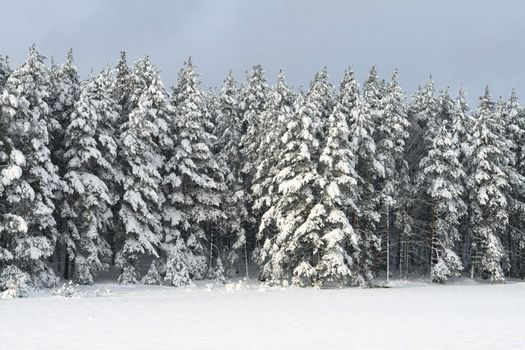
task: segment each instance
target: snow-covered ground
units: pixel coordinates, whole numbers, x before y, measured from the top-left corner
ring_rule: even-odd
[[[426,350],[433,349],[499,349],[525,349],[525,282],[491,285],[464,280],[458,284],[442,286],[431,285],[424,282],[394,282],[392,288],[363,289],[356,288],[324,290],[285,288],[275,289],[264,287],[252,281],[247,285],[231,283],[225,286],[200,284],[190,288],[106,285],[100,285],[80,288],[81,296],[70,298],[54,296],[47,292],[34,293],[30,298],[11,300],[0,300],[0,349],[111,349],[204,349],[208,350],[233,349],[404,349]]]

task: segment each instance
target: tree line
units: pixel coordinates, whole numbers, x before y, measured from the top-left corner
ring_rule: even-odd
[[[525,178],[525,113],[514,90],[508,99],[493,100],[487,87],[476,108],[470,111],[462,90],[453,98],[448,90],[436,91],[431,79],[408,99],[400,87],[397,71],[385,82],[373,67],[361,88],[351,68],[345,71],[338,88],[330,83],[326,67],[317,73],[306,90],[291,89],[281,71],[274,86],[268,86],[262,66],[254,66],[240,86],[230,71],[221,88],[202,91],[195,64],[187,59],[173,88],[165,89],[158,70],[147,56],[130,66],[123,51],[115,68],[109,66],[81,81],[70,50],[63,65],[49,64],[33,45],[25,62],[13,71],[4,57],[0,58],[0,289],[21,296],[28,287],[53,287],[60,276],[82,284],[93,284],[98,273],[114,268],[119,271],[118,282],[181,286],[206,277],[222,281],[229,276],[247,276],[252,265],[259,279],[268,283],[317,286],[367,285],[377,276],[405,278],[412,274],[426,276],[438,284],[463,274],[496,281],[525,276]]]

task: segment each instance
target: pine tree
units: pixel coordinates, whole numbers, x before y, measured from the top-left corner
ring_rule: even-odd
[[[355,204],[357,208],[352,214],[351,222],[354,230],[360,237],[359,244],[361,253],[359,270],[365,282],[371,281],[373,277],[372,270],[377,252],[380,250],[380,238],[376,231],[380,216],[379,210],[380,198],[375,188],[378,181],[383,175],[383,166],[378,162],[376,154],[376,145],[373,137],[375,132],[375,121],[367,102],[360,95],[359,85],[351,69],[345,72],[341,82],[340,91],[338,99],[338,108],[347,116],[349,149],[355,154],[355,166],[357,185],[357,198]]]
[[[77,69],[74,64],[73,53],[71,49],[67,53],[65,63],[56,69],[53,75],[54,87],[51,95],[53,98],[50,104],[51,112],[52,110],[53,119],[59,124],[55,126],[56,130],[52,130],[53,142],[53,151],[59,151],[65,131],[71,121],[71,115],[73,111],[75,102],[78,100],[80,92],[80,78]]]
[[[2,90],[9,76],[12,72],[12,70],[10,66],[9,65],[8,58],[0,55],[0,90]]]
[[[365,278],[362,274],[361,251],[362,244],[360,235],[354,229],[350,215],[358,216],[360,212],[359,204],[360,200],[357,186],[360,181],[356,172],[356,161],[357,155],[353,146],[349,141],[349,131],[346,117],[357,108],[358,99],[352,102],[359,90],[357,85],[350,83],[342,88],[339,99],[328,121],[326,145],[320,157],[320,163],[322,170],[322,189],[320,195],[320,202],[312,212],[318,212],[322,217],[322,229],[321,239],[322,243],[319,249],[319,260],[316,267],[316,273],[322,285],[328,282],[336,282],[342,285],[349,283],[353,285],[361,285],[365,283]],[[346,80],[352,80],[352,73],[347,73]]]
[[[11,192],[11,186],[19,180],[22,175],[22,168],[25,164],[25,158],[20,151],[12,148],[12,140],[7,136],[8,121],[6,117],[0,113],[0,169],[2,169],[0,173],[0,299],[11,297],[20,297],[25,296],[28,288],[28,283],[30,279],[28,273],[24,272],[17,267],[19,258],[23,253],[24,248],[20,247],[19,242],[23,239],[27,232],[27,222],[20,216],[12,213],[9,203],[13,201],[12,197],[18,194]]]
[[[243,224],[246,234],[247,244],[253,241],[253,236],[256,230],[256,226],[259,219],[252,209],[253,207],[252,187],[257,165],[259,151],[265,123],[263,119],[265,108],[267,102],[269,89],[264,76],[264,71],[261,65],[256,65],[248,75],[247,80],[242,86],[238,105],[242,122],[242,133],[240,145],[240,150],[242,166],[240,170],[245,192],[247,196],[245,200],[248,211],[248,218]]]
[[[461,88],[458,93],[456,100],[456,104],[455,113],[451,124],[454,139],[456,143],[458,143],[460,151],[460,161],[464,161],[466,153],[468,152],[469,139],[468,138],[469,135],[474,123],[473,119],[469,113],[469,108],[466,102],[465,94],[462,88]]]
[[[523,151],[525,150],[525,120],[523,111],[519,104],[518,97],[514,89],[507,101],[499,104],[497,113],[500,114],[498,118],[505,125],[502,137],[506,144],[505,151],[508,162],[506,168],[506,172],[508,176],[510,185],[508,199],[509,225],[507,231],[507,237],[502,237],[502,241],[507,243],[506,249],[508,252],[508,264],[507,269],[510,275],[518,276],[517,270],[519,262],[518,255],[519,247],[525,245],[525,235],[523,232],[525,221],[525,172]]]
[[[314,156],[321,146],[317,135],[322,134],[323,127],[320,123],[323,107],[323,99],[313,82],[304,99],[301,95],[296,101],[295,110],[287,125],[287,130],[282,139],[284,147],[279,157],[278,170],[274,180],[278,189],[278,198],[263,216],[259,230],[259,234],[263,233],[270,225],[275,225],[275,234],[264,236],[258,256],[260,278],[271,283],[280,283],[292,279],[294,284],[301,285],[306,281],[317,286],[320,282],[315,266],[319,260],[319,250],[322,245],[323,224],[324,208],[316,202],[320,192],[322,177],[318,174],[317,165],[318,159]]]
[[[430,147],[432,143],[433,137],[437,132],[439,128],[438,116],[440,104],[440,98],[436,93],[431,75],[428,81],[422,88],[418,89],[417,93],[415,94],[411,112],[415,115],[415,120],[424,132],[425,143]]]
[[[372,67],[366,80],[363,85],[363,97],[368,106],[369,112],[374,125],[374,140],[377,144],[379,141],[379,127],[382,122],[382,112],[383,108],[382,104],[382,100],[385,96],[386,90],[382,80],[380,80],[375,66]]]
[[[133,93],[133,83],[132,72],[127,63],[127,53],[121,50],[119,60],[115,68],[115,78],[112,85],[112,96],[119,106],[119,110],[120,120],[122,123],[126,122],[129,114],[134,107],[131,102],[131,97]]]
[[[313,81],[311,82],[306,102],[316,104],[310,108],[314,113],[312,116],[313,127],[316,134],[314,135],[320,142],[320,146],[323,147],[326,141],[328,119],[333,110],[334,104],[334,91],[333,87],[329,82],[329,77],[325,66],[321,71],[316,74]],[[314,149],[312,155],[314,159],[318,159],[322,151],[322,147],[318,149]]]
[[[122,126],[120,135],[121,155],[121,164],[123,176],[123,193],[118,214],[123,230],[120,234],[123,244],[116,257],[116,264],[122,270],[118,280],[122,284],[137,283],[139,259],[141,255],[159,256],[157,250],[162,238],[161,223],[159,219],[160,204],[159,189],[161,178],[158,170],[161,163],[158,141],[166,131],[166,116],[162,108],[165,104],[165,93],[157,70],[146,57],[135,64],[132,80],[135,89],[132,96],[132,102],[137,101],[137,107],[133,108],[126,123]]]
[[[458,157],[458,147],[454,143],[453,138],[448,129],[447,121],[445,119],[433,142],[433,146],[426,157],[421,160],[421,172],[419,181],[423,182],[432,202],[431,207],[431,268],[430,272],[432,281],[443,283],[450,277],[459,275],[463,268],[460,259],[454,251],[456,243],[459,239],[458,227],[460,219],[466,210],[466,204],[461,200],[463,194],[462,179],[465,175]]]
[[[253,181],[252,189],[254,200],[254,209],[257,211],[266,211],[271,204],[275,190],[272,186],[272,181],[275,174],[276,165],[282,146],[280,141],[286,130],[286,124],[292,112],[294,99],[293,91],[287,85],[284,74],[280,72],[278,77],[276,86],[270,90],[266,106],[262,117],[265,122],[265,132],[261,137],[256,170]]]
[[[473,128],[471,140],[467,183],[469,190],[469,200],[471,215],[472,255],[471,262],[471,274],[473,278],[477,271],[483,273],[494,281],[499,281],[505,279],[501,264],[505,254],[499,237],[505,232],[508,221],[508,203],[506,195],[509,185],[508,175],[505,171],[505,144],[501,137],[503,124],[497,117],[494,104],[487,88],[484,95],[480,99],[480,104],[475,113],[476,121]]]
[[[253,180],[252,191],[254,199],[253,208],[255,212],[262,214],[268,210],[279,198],[278,189],[274,181],[275,176],[277,175],[279,158],[284,147],[282,139],[286,131],[287,124],[293,111],[294,96],[293,91],[288,87],[284,75],[281,71],[277,80],[277,84],[271,90],[268,95],[268,99],[263,116],[265,123],[265,131],[261,138],[261,142],[255,175]],[[256,236],[258,242],[264,241],[265,236],[275,234],[275,229],[274,225],[268,225],[264,231],[259,231]],[[255,261],[259,261],[259,247],[256,247],[254,254]]]
[[[83,86],[80,96],[74,107],[70,122],[65,134],[64,143],[67,150],[63,156],[66,163],[66,173],[64,179],[67,185],[64,196],[61,212],[66,226],[63,238],[67,251],[67,258],[71,261],[73,268],[73,276],[76,282],[82,284],[92,284],[96,273],[107,268],[111,253],[109,245],[104,238],[104,234],[110,225],[112,217],[110,208],[114,199],[106,181],[110,180],[110,176],[115,174],[112,161],[115,156],[115,142],[110,135],[106,134],[107,130],[101,130],[105,122],[110,121],[114,118],[116,113],[114,105],[107,94],[106,79],[103,75],[97,78],[93,78]]]
[[[120,107],[114,97],[113,93],[114,77],[113,70],[110,66],[106,66],[99,74],[96,79],[100,87],[97,98],[100,112],[97,124],[97,130],[96,137],[99,147],[110,165],[109,169],[100,169],[99,175],[108,188],[108,193],[111,201],[110,210],[112,211],[107,213],[111,218],[105,231],[106,240],[110,246],[111,254],[111,264],[115,263],[116,246],[115,246],[117,237],[121,228],[118,222],[118,211],[120,198],[122,194],[122,189],[123,177],[118,158],[120,152],[118,143],[119,135]]]
[[[469,108],[466,102],[465,94],[462,87],[458,93],[456,100],[453,118],[451,125],[451,131],[453,138],[453,142],[458,146],[458,159],[462,166],[465,172],[468,170],[468,159],[470,150],[471,136],[474,123],[474,119],[469,112]],[[469,265],[468,257],[470,249],[470,224],[471,220],[470,215],[470,206],[467,205],[467,212],[462,218],[459,230],[460,236],[459,252],[464,266]],[[462,201],[468,204],[469,193],[469,189],[466,183],[468,177],[464,176],[462,180],[463,192]]]
[[[186,63],[180,74],[176,90],[177,96],[171,99],[176,99],[175,114],[171,125],[177,136],[173,151],[167,159],[164,168],[165,175],[164,186],[168,186],[164,219],[171,219],[170,241],[175,243],[175,248],[179,239],[184,239],[189,251],[189,257],[184,262],[191,277],[197,279],[205,277],[206,272],[211,273],[213,268],[213,250],[216,246],[217,235],[220,226],[225,219],[225,214],[221,211],[220,204],[224,187],[223,176],[211,148],[215,138],[205,130],[209,121],[205,104],[199,88],[198,76],[190,59]],[[177,245],[182,247],[182,242]],[[220,256],[215,256],[216,261]]]
[[[73,112],[75,102],[78,100],[80,92],[80,78],[74,63],[72,50],[70,49],[66,56],[66,62],[59,66],[55,65],[53,61],[50,69],[49,94],[46,100],[50,108],[50,113],[51,117],[48,126],[50,137],[50,150],[53,163],[58,167],[58,174],[62,181],[66,172],[66,161],[63,156],[66,151],[64,144],[65,132],[71,122],[71,116]],[[62,250],[66,251],[64,263],[64,278],[70,279],[70,269],[69,262],[72,261],[67,255],[67,245],[64,235],[67,230],[67,223],[62,220],[58,209],[54,214],[60,236],[57,246],[58,270],[61,271],[61,256]],[[55,205],[58,208],[66,195],[63,191],[66,187],[64,183],[58,190],[56,194]]]
[[[53,217],[54,205],[54,196],[58,186],[59,180],[50,156],[48,127],[49,115],[49,108],[45,101],[49,94],[48,88],[49,80],[48,71],[44,64],[44,59],[33,46],[25,63],[13,72],[7,80],[1,101],[2,112],[6,119],[7,133],[18,137],[12,139],[14,148],[20,152],[20,159],[26,159],[23,163],[21,176],[12,185],[9,190],[7,207],[9,212],[23,218],[27,225],[27,230],[18,234],[12,250],[16,251],[15,264],[21,271],[29,274],[32,284],[36,286],[52,286],[57,280],[52,270],[47,264],[46,259],[52,255],[57,234],[55,221]]]
[[[231,71],[225,80],[218,99],[219,103],[217,114],[216,127],[214,133],[216,137],[215,150],[216,157],[224,175],[226,188],[222,201],[221,209],[227,216],[227,223],[224,227],[221,235],[225,237],[229,236],[229,251],[226,261],[226,275],[232,275],[235,268],[235,264],[243,254],[245,274],[248,278],[248,257],[246,237],[246,233],[243,223],[248,220],[248,213],[245,202],[246,192],[242,182],[240,144],[242,133],[242,122],[238,107],[239,99],[239,92],[236,86],[236,82]]]
[[[387,281],[388,281],[390,272],[390,245],[391,223],[391,210],[397,205],[400,192],[400,184],[407,181],[402,178],[407,176],[407,172],[408,166],[404,157],[405,146],[408,136],[408,129],[410,125],[407,118],[404,101],[404,96],[399,84],[397,71],[395,71],[388,85],[386,95],[382,101],[383,106],[382,121],[378,129],[379,141],[377,145],[377,159],[384,169],[384,176],[380,181],[379,188],[381,199],[381,204],[385,226],[386,258]]]

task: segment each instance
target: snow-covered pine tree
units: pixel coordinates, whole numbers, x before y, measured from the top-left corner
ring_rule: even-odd
[[[157,70],[146,57],[135,64],[132,78],[134,90],[131,101],[137,104],[130,113],[127,121],[122,125],[119,143],[121,148],[120,156],[123,181],[123,193],[118,214],[123,230],[119,232],[122,246],[116,256],[116,265],[122,270],[118,281],[125,284],[138,282],[139,268],[138,264],[141,256],[146,255],[158,257],[158,247],[162,238],[162,232],[160,218],[160,187],[161,177],[158,170],[161,165],[160,142],[166,139],[167,115],[165,99],[165,92]]]
[[[8,58],[0,55],[0,91],[2,90],[9,76],[12,72],[12,70],[10,66],[9,65]]]
[[[502,138],[503,121],[497,119],[498,115],[495,109],[495,105],[491,98],[487,87],[484,94],[480,99],[480,103],[475,113],[475,123],[473,127],[470,148],[470,153],[468,160],[467,185],[469,189],[469,201],[471,216],[472,253],[471,260],[471,277],[480,274],[494,281],[504,280],[504,273],[501,265],[505,255],[500,238],[506,231],[508,223],[508,203],[506,194],[509,188],[509,182],[508,175],[505,170],[506,163],[505,154],[506,143]]]
[[[27,230],[18,234],[14,243],[13,249],[16,253],[16,266],[21,270],[28,273],[34,286],[52,286],[57,282],[53,271],[48,265],[46,259],[52,255],[57,234],[56,225],[53,215],[54,207],[54,196],[58,186],[59,180],[56,169],[51,160],[49,145],[48,123],[50,111],[45,99],[49,96],[49,80],[48,71],[44,64],[44,57],[32,46],[26,61],[10,75],[5,85],[1,100],[2,113],[7,121],[7,133],[17,137],[12,139],[13,147],[19,151],[18,163],[22,170],[22,176],[11,185],[7,197],[7,206],[10,213],[21,217],[27,222]]]
[[[326,142],[328,119],[332,112],[334,107],[334,87],[330,84],[327,69],[325,66],[323,69],[316,74],[310,85],[308,92],[308,97],[304,102],[313,103],[317,106],[312,107],[313,114],[312,119],[314,130],[316,134],[314,135],[320,142],[320,149],[314,149],[312,155],[313,159],[318,159]]]
[[[383,83],[383,80],[380,80],[376,69],[374,65],[371,69],[368,76],[363,85],[363,97],[368,106],[369,111],[372,120],[374,124],[374,140],[377,144],[379,141],[379,126],[382,122],[382,111],[383,107],[381,102],[384,97],[386,93],[386,89]]]
[[[264,75],[264,71],[261,65],[256,65],[248,75],[247,80],[243,85],[240,94],[239,109],[241,114],[243,125],[243,135],[241,139],[242,152],[246,160],[243,171],[251,183],[251,178],[255,172],[255,164],[258,158],[259,147],[261,135],[260,133],[264,125],[264,121],[262,119],[267,102],[269,89]]]
[[[112,96],[119,106],[119,119],[122,123],[126,122],[129,114],[134,107],[131,103],[131,98],[133,94],[133,84],[132,71],[127,63],[127,53],[121,50],[119,60],[115,68],[113,84],[112,85]]]
[[[424,172],[427,165],[431,150],[436,155],[436,142],[438,133],[442,132],[441,127],[446,121],[446,127],[450,132],[456,113],[456,103],[450,96],[448,89],[435,93],[433,79],[431,77],[426,85],[418,90],[409,109],[410,117],[413,124],[410,129],[409,151],[406,157],[409,163],[409,173],[412,179],[409,184],[412,188],[412,195],[416,204],[411,210],[413,222],[420,228],[415,234],[413,241],[418,243],[414,244],[414,256],[420,256],[417,266],[429,271],[432,279],[437,282],[445,282],[447,276],[435,277],[433,273],[441,252],[436,247],[439,239],[437,229],[440,224],[439,214],[435,211],[440,204],[436,200],[436,195],[429,186],[437,175],[431,172]],[[461,182],[465,180],[462,175],[457,181]],[[455,248],[450,244],[447,248]],[[453,270],[451,275],[456,275]],[[461,196],[458,201],[462,202]],[[464,187],[460,184],[460,189]],[[463,215],[459,215],[460,220]],[[427,174],[430,178],[426,179]],[[461,195],[465,193],[461,191]]]
[[[337,106],[346,116],[348,127],[348,134],[349,148],[355,155],[355,166],[357,185],[357,200],[355,204],[358,210],[354,212],[351,219],[354,231],[360,236],[359,242],[361,255],[359,262],[359,271],[365,282],[371,281],[373,277],[372,270],[377,253],[380,249],[380,238],[377,232],[377,227],[380,217],[379,207],[380,201],[379,193],[375,190],[376,184],[383,175],[383,168],[376,158],[376,146],[373,138],[374,134],[375,121],[367,103],[360,94],[359,85],[352,70],[348,69],[344,74],[341,83]]]
[[[277,190],[272,187],[272,182],[275,175],[276,164],[279,159],[279,154],[282,148],[280,140],[286,131],[286,124],[293,109],[294,93],[288,86],[285,79],[284,73],[281,71],[278,76],[276,85],[269,90],[267,103],[262,117],[264,120],[264,134],[261,135],[258,159],[256,163],[256,171],[253,180],[252,190],[254,202],[254,209],[259,212],[264,212],[271,206],[272,198]]]
[[[251,72],[247,73],[247,80],[241,88],[240,96],[238,105],[242,121],[242,133],[240,145],[241,163],[242,161],[241,175],[246,195],[245,199],[248,212],[248,218],[243,224],[246,231],[246,237],[247,245],[254,246],[253,242],[259,219],[257,214],[253,210],[253,201],[252,192],[253,178],[256,171],[261,139],[265,132],[265,121],[262,119],[264,115],[265,107],[267,103],[269,89],[264,75],[264,71],[261,65],[255,65]]]
[[[71,120],[71,115],[74,108],[74,104],[78,100],[80,92],[80,78],[77,69],[74,64],[73,52],[71,48],[67,53],[65,63],[56,68],[52,77],[54,88],[50,95],[54,98],[49,102],[53,118],[58,124],[55,131],[51,129],[53,141],[53,152],[60,150],[60,146],[66,130]]]
[[[471,135],[474,123],[474,119],[469,112],[469,107],[466,102],[465,94],[463,88],[461,87],[456,97],[454,113],[451,125],[451,132],[455,143],[458,148],[458,158],[465,172],[468,170],[467,158],[470,150]],[[468,258],[470,250],[470,214],[469,205],[467,206],[467,213],[462,217],[459,230],[460,236],[460,242],[458,246],[458,251],[465,267],[469,264]],[[462,180],[464,192],[461,200],[468,204],[469,193],[469,189],[466,183],[467,177],[465,176]]]
[[[111,202],[111,212],[105,214],[112,217],[109,221],[105,233],[106,240],[110,246],[111,254],[111,264],[115,264],[115,258],[116,250],[115,246],[118,233],[122,228],[118,222],[118,213],[119,201],[122,194],[122,185],[123,177],[118,158],[120,151],[118,147],[119,135],[120,107],[113,95],[114,77],[114,71],[112,67],[107,66],[96,76],[97,82],[100,86],[100,90],[98,96],[99,104],[98,102],[99,115],[97,126],[96,140],[105,158],[110,164],[109,169],[100,169],[99,175],[108,188],[108,192]]]
[[[425,134],[424,136],[426,144],[431,147],[433,138],[432,136],[436,134],[439,129],[438,115],[439,111],[440,98],[436,93],[432,76],[430,76],[426,84],[417,91],[414,97],[414,101],[411,106],[411,111],[415,116],[415,122],[418,123]]]
[[[213,272],[213,263],[220,259],[220,254],[217,255],[217,243],[222,237],[217,237],[221,226],[226,218],[220,207],[224,185],[223,175],[211,149],[215,137],[207,132],[206,124],[209,122],[205,103],[199,88],[200,83],[194,66],[189,58],[180,74],[179,80],[174,91],[178,95],[171,98],[176,100],[175,113],[171,125],[177,136],[173,151],[167,159],[164,166],[165,177],[163,185],[168,187],[164,212],[164,218],[171,221],[170,239],[175,243],[184,238],[189,251],[188,258],[183,261],[189,271],[190,278],[200,279]],[[178,265],[180,257],[175,256],[175,261]]]
[[[466,153],[468,152],[469,139],[470,131],[473,127],[474,121],[472,117],[469,113],[469,107],[466,101],[465,92],[461,87],[456,98],[456,105],[455,112],[451,125],[454,141],[459,147],[460,152],[459,157],[460,161],[464,161]]]
[[[500,114],[499,118],[505,126],[502,137],[506,144],[506,151],[508,162],[506,169],[509,179],[510,186],[508,200],[509,224],[507,230],[507,236],[501,238],[506,245],[506,250],[508,253],[508,264],[506,267],[507,272],[512,276],[519,276],[518,266],[520,262],[518,257],[520,249],[525,246],[525,234],[523,233],[525,226],[525,164],[524,160],[525,142],[525,115],[519,103],[516,91],[512,90],[511,94],[508,100],[503,103],[499,104],[498,113]]]
[[[165,111],[167,123],[167,138],[161,147],[164,160],[159,170],[162,178],[161,188],[162,198],[162,208],[161,215],[163,230],[163,236],[161,246],[161,272],[162,280],[168,284],[176,287],[192,283],[192,268],[195,263],[194,257],[187,244],[184,230],[191,226],[183,209],[184,199],[180,192],[182,183],[178,170],[179,160],[175,158],[176,150],[175,146],[180,141],[178,131],[177,117],[174,106],[169,103],[166,96],[161,109]],[[185,88],[179,79],[174,90],[178,90],[177,95],[172,95],[172,102],[179,104],[184,98],[178,94],[183,92]],[[155,264],[150,269],[150,275],[154,272]]]
[[[466,206],[462,199],[463,190],[462,179],[465,175],[458,157],[458,148],[448,128],[448,121],[444,120],[434,139],[432,147],[426,156],[421,161],[421,171],[419,179],[422,187],[426,189],[431,201],[431,242],[430,275],[433,282],[445,283],[449,277],[458,276],[463,269],[461,261],[454,250],[459,237],[458,229],[461,217],[465,214]]]
[[[247,221],[248,215],[245,199],[246,193],[242,180],[241,167],[240,143],[242,135],[242,122],[238,107],[239,99],[239,93],[236,82],[231,71],[230,71],[224,82],[218,98],[219,104],[217,114],[216,127],[213,133],[216,137],[215,150],[216,157],[224,175],[226,189],[223,196],[221,208],[223,212],[227,214],[227,222],[223,229],[222,237],[227,237],[229,251],[226,258],[226,274],[232,276],[237,269],[235,265],[242,255],[244,274],[248,278],[248,255],[245,229],[243,223]]]
[[[398,198],[400,193],[400,185],[404,180],[402,178],[407,176],[408,165],[404,157],[405,146],[409,135],[408,131],[410,124],[407,119],[404,95],[399,85],[397,69],[393,74],[391,80],[388,85],[386,94],[382,101],[383,106],[382,119],[378,132],[379,136],[377,145],[377,159],[384,169],[384,177],[380,179],[379,188],[381,198],[382,218],[384,222],[385,232],[386,272],[388,281],[390,273],[390,242],[392,211],[398,202]]]
[[[361,250],[361,238],[352,225],[352,217],[360,216],[358,183],[361,182],[356,171],[356,164],[357,154],[353,145],[349,140],[349,133],[347,118],[358,107],[359,91],[357,84],[352,84],[353,75],[351,71],[346,73],[343,82],[348,80],[348,84],[343,85],[337,102],[328,120],[326,144],[319,159],[322,179],[319,200],[309,217],[315,213],[320,216],[320,220],[310,221],[321,226],[321,245],[311,253],[319,256],[315,267],[318,283],[322,285],[328,282],[334,282],[343,285],[349,283],[353,285],[363,285],[367,279],[362,275]]]
[[[102,75],[91,79],[83,86],[79,99],[75,104],[69,125],[66,130],[64,140],[65,152],[64,159],[66,163],[64,180],[66,184],[61,212],[65,224],[63,238],[67,251],[67,257],[71,262],[75,282],[82,284],[92,284],[94,276],[99,272],[107,268],[111,253],[109,245],[104,238],[105,233],[110,225],[111,213],[110,209],[114,199],[107,183],[115,173],[114,169],[115,143],[113,137],[104,126],[113,121],[116,115],[115,104],[108,95],[106,76]]]
[[[288,121],[293,110],[293,105],[295,98],[293,91],[288,86],[285,79],[284,73],[280,72],[278,76],[276,85],[270,90],[266,107],[263,116],[265,123],[265,130],[261,138],[261,142],[257,164],[252,186],[253,200],[253,209],[260,216],[270,208],[272,204],[278,200],[278,189],[274,181],[275,176],[277,175],[279,158],[284,146],[282,142],[282,138],[286,131]],[[259,231],[256,236],[257,242],[263,242],[266,235],[273,235],[275,228],[275,224],[269,224],[264,231]],[[259,261],[259,246],[254,251],[254,260]]]
[[[300,95],[296,100],[295,110],[287,124],[287,130],[282,139],[283,148],[280,154],[274,181],[278,189],[277,199],[263,216],[258,232],[263,232],[271,225],[275,225],[275,234],[265,236],[258,254],[259,276],[262,280],[278,284],[291,279],[294,284],[302,286],[305,282],[315,285],[321,283],[316,266],[319,261],[320,248],[323,244],[322,236],[324,232],[324,207],[317,202],[323,185],[322,178],[318,172],[318,159],[315,155],[322,146],[318,137],[324,133],[323,119],[326,108],[323,92],[319,85],[324,85],[327,80],[316,75],[317,83],[312,82],[308,91],[304,97]]]
[[[24,272],[17,266],[19,262],[19,257],[25,248],[19,246],[20,239],[27,233],[27,224],[21,216],[12,214],[12,209],[9,205],[11,201],[10,196],[17,194],[10,191],[11,187],[22,175],[22,171],[21,167],[25,164],[25,157],[17,150],[12,148],[12,140],[7,136],[8,123],[8,119],[4,114],[0,113],[0,224],[0,299],[10,297],[20,297],[25,296],[28,287],[29,277],[28,273]]]
[[[71,116],[73,112],[75,102],[78,100],[80,92],[80,78],[74,63],[72,48],[67,53],[65,63],[59,66],[55,65],[53,61],[50,69],[50,92],[46,101],[50,108],[51,117],[49,122],[50,144],[50,149],[53,163],[58,167],[58,173],[61,179],[65,176],[66,170],[66,161],[63,156],[66,151],[64,143],[65,132],[71,122]],[[64,263],[64,271],[63,275],[66,280],[70,278],[70,269],[69,262],[73,261],[67,257],[67,244],[64,240],[63,236],[67,230],[67,225],[62,219],[59,210],[55,210],[55,218],[60,237],[57,246],[58,270],[62,271],[61,261],[62,250],[66,251]],[[56,195],[55,206],[58,208],[63,201],[65,185],[59,187]]]

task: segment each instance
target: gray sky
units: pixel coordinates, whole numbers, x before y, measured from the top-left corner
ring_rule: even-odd
[[[490,86],[494,97],[507,96],[512,88],[525,95],[525,2],[521,0],[434,0],[349,0],[345,1],[273,0],[174,1],[92,0],[3,0],[0,27],[0,54],[9,55],[13,66],[20,64],[25,58],[29,46],[34,42],[43,54],[61,62],[68,48],[73,47],[77,65],[84,78],[92,68],[99,70],[106,62],[115,63],[120,50],[127,50],[131,62],[147,54],[162,71],[163,80],[167,86],[172,85],[183,61],[190,55],[199,66],[205,87],[221,84],[229,68],[233,69],[238,80],[244,79],[245,71],[258,62],[265,67],[269,81],[273,83],[280,67],[284,70],[291,85],[306,85],[318,69],[326,64],[334,84],[338,82],[345,68],[352,65],[361,83],[371,66],[376,65],[381,75],[387,79],[395,67],[399,67],[401,84],[410,94],[432,74],[438,88],[450,87],[454,93],[463,83],[471,104],[476,103],[486,84]]]

